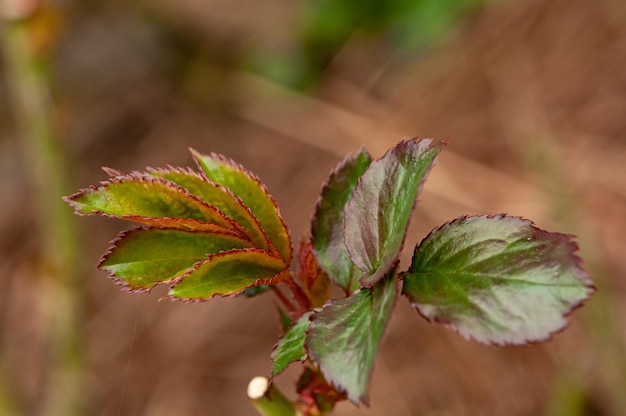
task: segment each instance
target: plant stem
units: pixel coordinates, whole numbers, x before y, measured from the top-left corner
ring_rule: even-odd
[[[274,285],[270,285],[270,287],[281,303],[287,310],[290,314],[297,314],[298,310],[279,288]]]
[[[7,84],[13,103],[13,111],[22,140],[22,146],[31,178],[33,199],[32,204],[36,211],[41,242],[41,254],[38,272],[48,278],[41,280],[41,289],[44,295],[47,346],[50,353],[46,358],[47,371],[44,397],[39,406],[40,414],[54,416],[69,416],[82,414],[82,404],[86,398],[82,381],[82,348],[78,321],[80,306],[80,297],[76,286],[76,238],[73,215],[61,200],[61,196],[68,192],[66,164],[55,133],[55,109],[50,96],[48,47],[54,38],[55,13],[40,2],[28,2],[16,0],[6,0],[0,12],[0,46],[3,50],[6,66]]]
[[[250,382],[248,386],[248,396],[254,406],[261,416],[299,416],[300,414],[296,409],[295,405],[290,401],[265,377],[255,377]]]
[[[300,307],[302,312],[305,312],[311,309],[311,303],[308,297],[305,293],[300,286],[294,279],[293,274],[291,274],[289,278],[285,282],[291,291],[295,300],[297,301]]]

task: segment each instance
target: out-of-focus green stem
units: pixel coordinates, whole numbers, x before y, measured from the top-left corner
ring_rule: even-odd
[[[261,416],[300,416],[293,403],[286,398],[266,377],[256,377],[250,381],[248,388],[248,396],[254,406]]]
[[[62,201],[60,197],[68,192],[66,163],[55,133],[55,110],[50,94],[50,90],[47,52],[39,42],[42,35],[53,38],[53,25],[45,26],[52,21],[53,14],[38,2],[25,2],[6,0],[0,14],[0,35],[13,111],[22,140],[22,145],[27,165],[26,173],[30,174],[32,201],[37,217],[41,244],[40,273],[50,278],[41,280],[45,299],[47,326],[47,372],[44,399],[38,408],[40,414],[48,416],[69,416],[82,414],[83,403],[85,396],[81,379],[82,365],[80,326],[78,320],[81,298],[75,286],[76,266],[76,239],[73,216]],[[26,4],[35,7],[20,14],[20,7],[24,8]]]
[[[0,373],[0,415],[18,415],[17,408],[14,397],[9,393],[8,381],[5,373]]]

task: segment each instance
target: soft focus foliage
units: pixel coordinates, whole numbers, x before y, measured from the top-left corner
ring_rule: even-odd
[[[234,162],[217,155],[205,155],[191,151],[202,173],[181,169],[151,169],[126,175],[111,169],[105,170],[113,177],[97,186],[86,189],[64,199],[81,215],[97,214],[135,221],[150,226],[121,233],[103,258],[99,266],[126,289],[137,292],[148,290],[158,284],[171,284],[170,297],[186,300],[205,300],[217,295],[225,296],[238,294],[249,288],[280,280],[283,272],[287,269],[292,256],[290,237],[274,201],[258,178]]]
[[[139,222],[145,226],[120,233],[99,266],[128,291],[146,291],[158,284],[170,284],[169,297],[186,300],[206,300],[215,296],[256,295],[272,288],[281,302],[280,312],[285,332],[272,353],[272,376],[280,374],[292,361],[303,361],[306,367],[299,384],[300,406],[307,415],[322,414],[331,409],[336,401],[347,398],[354,403],[369,403],[368,389],[378,348],[396,303],[399,280],[403,280],[403,292],[422,315],[431,321],[447,324],[466,337],[492,344],[522,344],[545,340],[568,324],[565,316],[592,294],[594,287],[574,252],[578,249],[571,236],[539,230],[528,220],[506,216],[461,217],[434,230],[416,247],[410,269],[397,274],[399,258],[417,197],[445,142],[434,144],[431,139],[413,139],[399,143],[376,161],[364,149],[345,158],[331,173],[321,192],[311,226],[311,236],[302,240],[299,249],[297,274],[291,272],[292,241],[275,202],[258,178],[240,165],[220,155],[192,152],[201,172],[171,168],[126,174],[106,168],[112,179],[65,198],[79,214],[100,214]],[[346,296],[331,299],[330,282],[341,288]]]

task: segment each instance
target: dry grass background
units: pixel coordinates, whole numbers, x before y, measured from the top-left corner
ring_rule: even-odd
[[[310,96],[293,92],[259,77],[232,69],[230,49],[261,35],[280,43],[293,29],[294,4],[285,0],[264,1],[262,17],[256,2],[198,1],[175,2],[163,1],[128,3],[111,1],[68,8],[54,60],[63,143],[71,157],[76,190],[105,178],[100,165],[129,171],[149,166],[191,165],[187,147],[226,154],[258,174],[275,196],[296,241],[306,230],[322,180],[343,155],[365,145],[377,156],[401,139],[418,135],[450,140],[430,178],[414,217],[406,247],[411,248],[432,228],[461,214],[508,213],[527,217],[549,230],[578,234],[585,265],[600,289],[587,306],[573,314],[571,327],[548,344],[521,348],[492,348],[465,341],[448,330],[425,323],[402,298],[386,334],[373,377],[371,408],[358,410],[347,403],[338,407],[337,415],[618,415],[626,413],[626,183],[626,5],[618,0],[543,0],[496,2],[467,19],[447,40],[421,59],[391,51],[385,44],[364,36],[353,36],[330,64],[319,87]],[[158,289],[149,296],[122,294],[94,265],[123,223],[91,217],[81,220],[80,289],[86,300],[81,318],[86,377],[83,388],[88,415],[254,415],[244,396],[249,378],[269,371],[271,350],[280,332],[270,296],[192,304],[161,301]],[[34,416],[46,394],[48,335],[56,329],[44,327],[46,313],[63,307],[36,265],[39,238],[28,188],[28,168],[8,122],[10,111],[0,105],[0,282],[0,350],[6,386]],[[291,368],[277,383],[289,394],[298,370]],[[182,50],[192,57],[184,67],[173,64]],[[167,28],[167,33],[154,32],[153,22]]]

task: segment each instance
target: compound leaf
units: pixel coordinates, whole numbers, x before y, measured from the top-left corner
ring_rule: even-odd
[[[117,282],[129,290],[138,292],[151,289],[155,284],[167,283],[175,279],[195,263],[201,261],[206,260],[208,255],[228,250],[250,247],[250,242],[229,234],[186,231],[175,229],[138,228],[123,232],[113,241],[113,245],[103,257],[98,267],[105,271]]]
[[[399,256],[416,199],[428,174],[445,142],[434,145],[430,139],[401,141],[380,159],[373,162],[359,179],[352,195],[345,208],[345,224],[344,231],[345,243],[352,260],[365,275],[359,280],[362,285],[370,287],[383,277],[391,268]]]
[[[498,216],[461,217],[432,231],[416,248],[410,268],[404,275],[403,293],[409,297],[414,307],[429,320],[447,324],[465,337],[489,344],[522,344],[544,341],[567,325],[566,316],[593,293],[594,288],[588,276],[580,267],[580,259],[574,254],[578,247],[572,240],[573,236],[549,232],[536,228],[531,221],[515,217]]]
[[[75,209],[76,213],[85,215],[97,214],[121,218],[147,224],[168,227],[216,230],[224,229],[239,233],[235,222],[227,218],[219,209],[202,201],[183,188],[171,182],[145,174],[137,172],[127,175],[118,176],[106,182],[102,182],[100,186],[85,189],[63,199]]]
[[[360,401],[368,405],[368,386],[380,341],[394,306],[397,292],[394,267],[387,276],[371,288],[362,288],[352,293],[349,297],[328,302],[324,308],[311,316],[311,323],[305,343],[309,356],[319,367],[328,381],[332,382],[340,391],[345,391],[349,399],[357,405]]]
[[[248,207],[258,221],[272,245],[278,252],[286,263],[291,262],[292,252],[290,234],[281,216],[277,205],[265,186],[257,177],[242,166],[235,162],[222,156],[213,153],[209,155],[203,154],[191,149],[192,154],[196,162],[210,181],[228,188],[236,196]]]
[[[150,175],[162,178],[175,183],[203,201],[217,208],[229,218],[238,224],[240,229],[248,235],[256,247],[263,249],[269,248],[269,242],[268,238],[263,231],[259,223],[250,211],[239,198],[235,197],[229,189],[209,181],[204,177],[198,173],[188,169],[174,168],[170,167],[166,169],[158,168],[149,168],[148,171]]]
[[[344,209],[357,183],[358,178],[362,176],[371,162],[371,157],[365,149],[361,149],[358,153],[346,157],[331,173],[321,192],[320,197],[317,203],[311,226],[312,241],[318,262],[333,282],[349,293],[358,287],[358,279],[362,274],[351,260],[344,242],[343,232],[344,222]]]
[[[295,361],[304,361],[308,357],[304,346],[306,333],[310,325],[309,318],[312,312],[308,312],[300,317],[287,331],[281,339],[279,340],[272,353],[273,364],[272,365],[272,376],[276,376],[282,372],[289,364]]]
[[[262,250],[256,249],[243,249],[217,253],[209,256],[207,260],[197,263],[189,270],[180,277],[180,282],[171,288],[167,295],[184,300],[207,300],[215,296],[229,296],[236,295],[251,287],[269,283],[274,283],[280,280],[287,266],[282,259]]]

